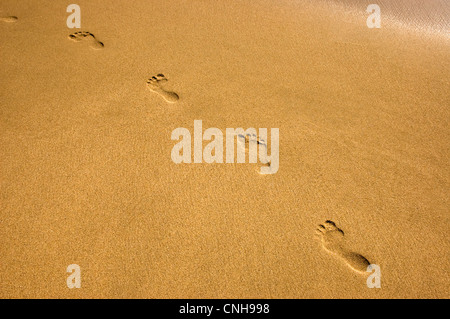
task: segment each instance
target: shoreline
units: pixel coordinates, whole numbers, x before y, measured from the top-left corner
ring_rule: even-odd
[[[384,0],[321,0],[320,6],[325,9],[332,10],[337,10],[344,15],[350,15],[361,21],[365,20],[370,15],[366,11],[368,4],[377,4],[381,7],[382,26],[392,26],[409,33],[414,32],[420,34],[426,34],[430,36],[442,38],[446,40],[450,40],[450,6],[444,3],[444,0],[433,0],[432,3],[419,0],[398,0],[394,1]]]

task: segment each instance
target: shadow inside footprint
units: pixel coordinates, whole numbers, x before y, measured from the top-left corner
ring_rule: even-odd
[[[14,16],[9,16],[5,17],[1,17],[0,20],[4,22],[11,23],[18,21],[18,17]]]

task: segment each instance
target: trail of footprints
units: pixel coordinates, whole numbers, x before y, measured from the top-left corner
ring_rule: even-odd
[[[174,103],[178,101],[179,97],[177,93],[164,89],[164,84],[168,81],[166,77],[162,74],[158,74],[148,79],[146,83],[149,90],[159,95],[166,101],[170,103]],[[79,31],[69,35],[69,39],[73,40],[75,42],[87,42],[91,48],[96,50],[104,48],[104,44],[96,39],[95,35],[87,31]]]
[[[366,273],[367,267],[371,264],[365,257],[357,253],[352,251],[347,248],[345,243],[344,232],[339,228],[336,225],[333,221],[328,220],[317,227],[316,232],[318,237],[321,241],[323,248],[330,253],[336,256],[342,260],[352,269],[360,273]]]
[[[317,227],[316,232],[317,236],[321,242],[324,249],[342,260],[353,270],[360,273],[365,273],[370,263],[366,258],[358,253],[352,251],[346,247],[344,233],[333,221],[328,220]],[[166,101],[173,104],[179,100],[179,96],[174,92],[164,89],[164,84],[169,80],[162,74],[158,74],[148,79],[146,83],[148,89],[162,97]],[[69,38],[75,42],[87,42],[91,48],[96,50],[104,48],[104,44],[96,39],[92,33],[85,31],[79,31],[69,35]],[[248,153],[251,145],[267,148],[266,141],[253,134],[245,134],[247,135],[238,134],[238,141],[239,147],[244,148],[246,153]],[[8,23],[14,23],[19,19],[15,16],[7,16],[5,17],[0,17],[0,21]],[[259,160],[263,163],[262,164],[270,167],[270,160],[263,158]]]

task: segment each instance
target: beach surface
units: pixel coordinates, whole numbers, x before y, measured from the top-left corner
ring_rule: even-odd
[[[367,5],[373,1],[166,0],[162,1],[123,1],[77,0],[81,10],[81,29],[66,27],[68,1],[2,0],[0,10],[0,298],[450,298],[449,219],[450,75],[449,2],[441,1],[380,1],[382,28],[367,28]],[[259,175],[260,164],[173,163],[171,131],[183,127],[193,132],[194,120],[201,120],[205,128],[279,128],[279,170],[276,174]],[[368,273],[360,271],[366,261],[381,267],[381,289],[367,287]],[[81,266],[81,289],[68,289],[66,268],[73,263]]]

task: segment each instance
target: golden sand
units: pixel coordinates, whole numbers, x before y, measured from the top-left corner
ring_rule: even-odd
[[[331,6],[329,1],[209,0],[121,1],[80,0],[82,29],[67,28],[67,1],[2,0],[0,7],[0,62],[0,298],[418,298],[449,298],[449,114],[449,40],[445,23],[436,12],[447,13],[450,5],[437,1],[445,11],[425,8],[416,1],[414,11],[382,2],[382,28],[367,28],[365,7],[344,2]],[[258,175],[257,164],[173,164],[171,132],[178,127],[192,128],[195,119],[203,121],[204,127],[231,128],[280,128],[280,170],[274,175]],[[368,289],[363,268],[369,263],[380,265],[382,289]],[[81,266],[82,288],[68,289],[66,267],[72,263]],[[416,22],[432,28],[413,28]]]

